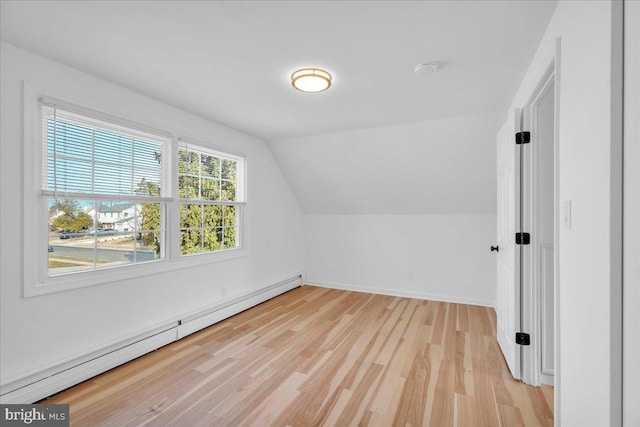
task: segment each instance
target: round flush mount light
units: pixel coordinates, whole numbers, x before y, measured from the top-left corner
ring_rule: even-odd
[[[428,62],[420,64],[419,64],[415,66],[414,71],[416,73],[431,73],[435,72],[438,68],[438,64],[434,62]]]
[[[332,81],[332,77],[330,73],[320,68],[303,68],[297,70],[292,73],[291,78],[292,85],[294,88],[303,92],[314,93],[326,91],[331,85]]]

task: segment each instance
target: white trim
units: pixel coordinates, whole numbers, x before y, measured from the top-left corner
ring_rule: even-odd
[[[640,85],[640,1],[624,0],[624,55],[624,152],[623,203],[624,207],[623,218],[623,368],[623,423],[624,427],[640,426],[640,406],[637,401],[640,394],[640,264],[640,223],[640,150]]]
[[[177,138],[178,148],[188,146],[195,151],[199,151],[200,153],[225,158],[223,159],[238,160],[243,160],[247,157],[243,152],[225,148],[213,143],[213,144],[199,138],[184,136]]]
[[[554,201],[556,212],[554,213],[555,217],[554,234],[554,280],[554,426],[560,426],[561,422],[561,404],[560,393],[561,381],[560,368],[561,356],[560,349],[561,345],[560,338],[560,271],[561,267],[560,262],[560,176],[560,147],[561,141],[559,132],[561,88],[561,38],[556,38],[554,47],[555,75],[554,79],[555,91],[555,121],[554,138],[555,142],[554,151],[554,156],[555,168],[554,172],[555,190]]]
[[[237,297],[215,306],[201,311],[194,315],[187,317],[181,321],[177,329],[178,340],[188,335],[252,307],[265,301],[302,285],[301,278],[301,274],[290,279],[279,282],[265,289],[249,293],[241,297]]]
[[[532,140],[530,144],[522,145],[520,149],[525,150],[523,183],[521,196],[523,201],[523,230],[531,233],[531,245],[520,245],[523,252],[522,279],[522,321],[521,330],[530,334],[531,344],[522,348],[522,360],[521,367],[522,381],[526,384],[537,386],[542,385],[541,350],[541,322],[540,258],[537,249],[539,245],[538,218],[538,167],[539,144],[534,138],[533,129],[536,124],[533,109],[543,95],[553,86],[554,106],[554,137],[552,150],[554,154],[554,193],[553,197],[554,245],[556,253],[559,252],[558,243],[559,205],[558,200],[559,188],[557,180],[559,173],[559,162],[557,157],[559,112],[558,103],[558,90],[556,86],[556,60],[553,56],[522,110],[523,130],[532,131]],[[547,383],[551,379],[547,377]]]
[[[302,273],[271,285],[224,300],[215,305],[181,316],[164,324],[97,350],[74,356],[43,369],[4,380],[0,390],[0,403],[31,403],[51,395],[170,343],[178,340],[196,331],[209,326],[297,287],[301,286]]]
[[[550,274],[551,280],[555,280],[555,271],[553,267],[553,259],[555,259],[555,253],[554,246],[550,244],[548,245],[540,245],[539,259],[540,261],[539,280],[540,288],[540,332],[539,349],[537,357],[540,369],[539,376],[540,384],[553,386],[555,379],[555,372],[553,364],[550,366],[545,366],[546,361],[544,355],[545,345],[544,332],[547,328],[547,320],[551,314],[555,321],[555,305],[548,308],[545,303],[547,296],[546,292],[547,286],[544,280]],[[555,296],[555,285],[552,292]],[[554,350],[554,360],[555,358],[555,347]],[[555,335],[554,337],[554,345],[555,343]]]
[[[333,282],[323,282],[310,279],[304,283],[307,285],[335,289],[375,294],[435,301],[489,307],[494,308],[494,302],[489,300],[434,294],[410,290],[394,289],[365,286]]]
[[[104,268],[83,272],[52,276],[47,279],[46,284],[28,286],[25,281],[24,297],[30,297],[81,288],[109,283],[116,283],[126,280],[144,276],[150,276],[167,272],[236,259],[250,255],[249,251],[238,248],[185,256],[170,261],[168,258],[122,266]]]
[[[75,192],[66,192],[47,190],[41,190],[40,194],[43,196],[47,196],[51,198],[62,199],[70,198],[73,199],[81,199],[105,201],[125,201],[134,203],[139,202],[162,203],[170,203],[175,199],[168,197],[140,196],[138,195],[126,195],[122,194],[118,195],[110,195]]]
[[[66,113],[82,117],[76,119],[82,123],[82,122],[108,130],[117,131],[121,131],[123,127],[129,133],[133,131],[143,138],[158,138],[171,139],[172,136],[170,132],[149,126],[133,121],[128,120],[120,116],[102,112],[96,109],[84,107],[81,102],[80,104],[50,97],[41,93],[37,101],[48,107],[59,107]]]
[[[141,356],[176,340],[176,329],[172,328],[137,342],[83,363],[74,366],[66,370],[56,373],[20,388],[14,390],[0,396],[1,404],[16,403],[24,404],[35,402],[86,380],[115,367]]]
[[[36,150],[35,139],[39,136],[38,104],[37,100],[39,92],[26,82],[23,81],[23,147],[24,151],[23,164],[24,175],[23,198],[23,212],[34,212],[34,215],[23,215],[24,220],[23,227],[23,281],[25,297],[29,293],[42,273],[41,269],[45,264],[40,250],[34,253],[33,244],[40,245],[41,239],[37,238],[37,231],[40,224],[40,215],[36,211],[41,204],[36,202],[40,197],[39,177],[42,169],[41,161],[41,152]],[[33,264],[28,269],[25,260],[33,260]]]
[[[237,241],[240,247],[185,256],[180,255],[180,203],[184,202],[178,198],[178,158],[179,138],[168,132],[123,118],[85,100],[79,101],[38,89],[23,80],[24,119],[23,123],[24,171],[23,212],[35,212],[23,225],[23,296],[28,297],[64,291],[151,275],[249,256],[245,217],[247,213],[246,200],[247,159],[243,154],[197,140],[196,144],[202,149],[217,156],[237,161],[236,182],[236,197],[239,201],[211,203],[221,205],[231,205],[241,207],[237,225]],[[152,134],[170,141],[163,151],[170,152],[167,182],[167,190],[171,191],[172,197],[108,196],[79,193],[54,193],[59,196],[69,196],[105,200],[148,200],[165,204],[165,214],[160,228],[164,231],[163,258],[152,261],[49,276],[47,266],[47,253],[33,248],[43,248],[48,244],[46,217],[47,208],[42,198],[52,193],[47,190],[41,190],[40,179],[43,169],[41,128],[42,120],[38,120],[42,101],[61,105],[65,109],[86,114],[99,120],[107,120],[113,124]],[[189,143],[195,139],[181,138]],[[208,200],[196,202],[210,204]]]

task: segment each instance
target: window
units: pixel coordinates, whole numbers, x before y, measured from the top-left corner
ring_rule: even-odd
[[[242,176],[242,159],[188,144],[180,144],[178,160],[178,187],[180,202],[180,255],[189,255],[238,248],[240,240],[240,216],[242,205],[237,177]]]
[[[48,210],[48,276],[151,261],[165,257],[165,220],[166,202],[162,196],[167,194],[168,166],[170,140],[102,120],[48,103],[42,103],[42,143],[44,172],[42,179],[42,194]],[[119,219],[130,214],[129,218]]]
[[[194,144],[183,142],[167,133],[61,101],[40,97],[37,105],[31,104],[38,124],[31,139],[37,143],[26,147],[27,159],[33,154],[35,170],[25,172],[25,183],[36,185],[37,195],[32,205],[35,215],[33,226],[25,225],[25,254],[40,266],[35,272],[25,263],[25,287],[27,295],[51,291],[34,290],[41,285],[65,289],[110,281],[101,270],[124,267],[121,277],[129,277],[242,255],[242,217],[244,209],[244,160],[242,156],[212,150],[203,143]]]

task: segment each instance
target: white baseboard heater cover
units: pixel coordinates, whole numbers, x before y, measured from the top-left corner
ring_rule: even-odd
[[[32,403],[40,400],[164,346],[288,291],[302,285],[302,276],[298,275],[267,287],[237,297],[172,323],[167,329],[159,332],[157,328],[145,336],[141,336],[139,340],[132,343],[124,341],[122,346],[110,347],[104,350],[103,354],[88,360],[86,356],[78,358],[42,372],[14,381],[1,387],[0,403],[7,404],[15,403],[24,404]]]

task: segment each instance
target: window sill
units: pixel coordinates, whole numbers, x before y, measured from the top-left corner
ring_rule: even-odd
[[[245,249],[233,249],[220,252],[187,256],[176,259],[169,259],[157,260],[128,266],[107,268],[85,272],[80,272],[50,277],[40,283],[30,284],[25,282],[24,297],[31,297],[93,286],[158,274],[220,262],[228,261],[248,256],[250,252]]]

